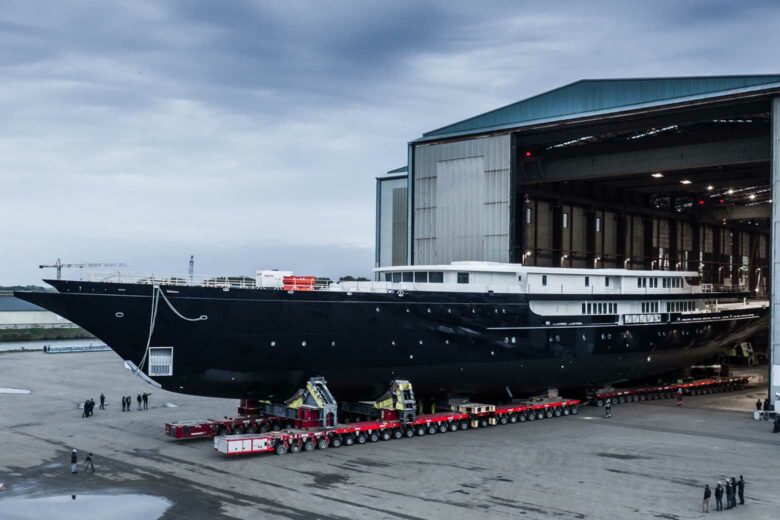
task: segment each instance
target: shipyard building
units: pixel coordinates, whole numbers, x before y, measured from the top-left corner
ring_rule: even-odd
[[[376,265],[441,264],[464,260],[520,263],[538,266],[678,270],[699,272],[703,284],[744,288],[760,296],[771,293],[772,258],[779,258],[771,232],[780,222],[780,210],[773,212],[773,186],[780,178],[780,75],[728,76],[582,80],[428,132],[408,143],[408,165],[377,177],[377,222]],[[780,360],[780,340],[772,340],[775,357]],[[780,382],[780,367],[775,367],[774,382]]]

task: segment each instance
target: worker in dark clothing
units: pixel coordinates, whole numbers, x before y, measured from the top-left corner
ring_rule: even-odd
[[[77,471],[77,465],[78,461],[77,450],[73,449],[71,453],[71,473],[76,475]]]
[[[148,399],[151,394],[149,393],[144,393],[142,394],[143,408],[144,410],[148,410]]]
[[[732,505],[732,494],[733,492],[730,479],[727,478],[726,481],[725,485],[726,505],[725,509],[731,509]]]
[[[736,479],[733,477],[731,478],[732,496],[732,508],[736,507],[737,505],[737,483]]]
[[[605,418],[610,418],[611,416],[612,403],[611,398],[607,398],[606,402],[605,403]]]
[[[84,470],[86,474],[90,468],[93,474],[95,471],[94,465],[92,459],[92,454],[90,453],[89,452],[85,460],[85,466]]]
[[[127,408],[127,412],[131,411],[132,400],[130,395],[126,396]]]
[[[708,484],[705,486],[703,499],[702,512],[709,513],[709,502],[711,495],[711,490]]]
[[[100,398],[100,410],[104,410],[105,408],[105,397],[103,393],[101,393]]]
[[[715,491],[716,507],[716,511],[722,511],[723,509],[722,498],[724,493],[724,489],[721,482],[718,481]]]
[[[776,414],[774,421],[773,432],[774,433],[780,433],[780,414]]]
[[[142,409],[142,399],[141,394],[137,394],[137,398],[138,410],[141,411]]]
[[[82,418],[86,418],[87,416],[89,404],[89,400],[85,400],[83,407]]]
[[[126,409],[126,400],[125,396],[122,396],[121,400],[122,402],[122,411],[124,412]]]
[[[677,406],[682,406],[683,402],[683,398],[684,392],[682,388],[678,388],[677,393],[676,391],[677,402]]]
[[[739,502],[740,505],[744,505],[744,493],[745,483],[744,479],[742,475],[740,475],[740,479],[737,483]]]
[[[763,402],[763,418],[764,420],[768,420],[769,418],[770,402],[768,398],[765,398]]]
[[[758,399],[757,400],[755,405],[756,407],[756,411],[759,411],[759,413],[762,409],[762,403],[760,398]]]
[[[88,416],[92,416],[94,412],[95,403],[93,399],[90,398],[89,401],[89,412]]]

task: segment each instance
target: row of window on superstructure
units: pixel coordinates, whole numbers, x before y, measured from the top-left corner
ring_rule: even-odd
[[[666,302],[666,312],[683,312],[694,311],[696,308],[694,301],[674,301],[670,302]]]
[[[582,305],[582,314],[613,314],[617,313],[617,303],[603,302],[583,302]]]
[[[443,272],[437,271],[428,272],[426,271],[415,271],[413,272],[401,272],[385,273],[385,281],[396,283],[404,282],[419,283],[443,283],[444,279]],[[468,276],[465,282],[461,282],[459,277],[459,283],[468,283]]]
[[[642,278],[637,278],[637,288],[658,288],[660,278],[662,287],[663,288],[682,288],[682,279],[678,277],[665,277],[659,278],[653,277],[646,277]]]

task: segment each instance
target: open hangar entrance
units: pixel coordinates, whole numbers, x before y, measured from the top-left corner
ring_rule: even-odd
[[[514,234],[512,260],[529,265],[573,267],[679,270],[700,272],[703,283],[725,286],[739,286],[764,296],[768,287],[771,195],[770,180],[771,104],[768,99],[696,109],[671,110],[666,113],[634,114],[604,122],[546,130],[515,132],[512,137],[514,164]]]

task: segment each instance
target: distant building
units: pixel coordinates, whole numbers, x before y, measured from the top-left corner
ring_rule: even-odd
[[[12,293],[0,293],[0,330],[5,329],[53,328],[76,328],[77,326],[54,313],[32,304],[14,297]]]
[[[407,264],[408,221],[408,193],[407,186],[408,180],[407,167],[405,166],[390,171],[377,177],[376,254],[375,267],[381,267]]]

